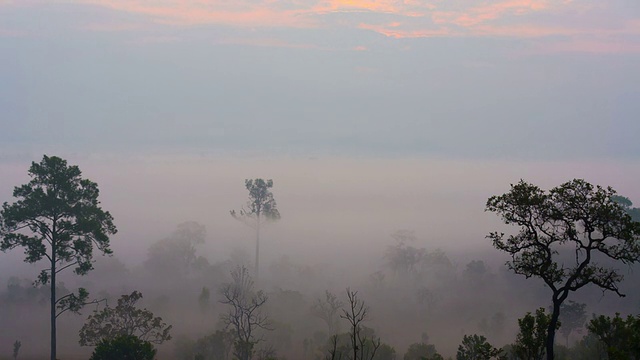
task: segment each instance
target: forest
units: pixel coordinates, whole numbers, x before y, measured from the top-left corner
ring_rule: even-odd
[[[244,193],[221,221],[237,224],[239,246],[221,252],[212,241],[216,231],[193,219],[163,226],[174,229],[148,242],[143,257],[131,260],[124,247],[116,247],[111,238],[127,236],[119,226],[119,220],[101,200],[107,195],[98,178],[86,179],[80,168],[57,156],[46,156],[30,165],[25,183],[15,183],[13,194],[0,193],[0,249],[16,261],[28,263],[14,273],[6,266],[0,274],[0,359],[116,359],[237,360],[298,359],[320,360],[551,359],[639,359],[640,355],[640,278],[636,272],[640,258],[640,211],[630,199],[603,184],[593,184],[581,179],[570,179],[543,189],[525,180],[502,184],[503,192],[487,196],[477,210],[493,217],[493,230],[478,234],[478,241],[492,246],[481,251],[445,250],[432,242],[429,233],[401,227],[380,236],[382,241],[340,247],[333,244],[328,252],[305,258],[271,248],[276,226],[294,215],[283,210],[278,178],[237,179],[237,185]]]

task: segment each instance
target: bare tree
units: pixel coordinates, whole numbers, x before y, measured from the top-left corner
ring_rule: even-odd
[[[369,307],[365,305],[364,301],[358,298],[357,291],[352,291],[347,287],[348,306],[345,310],[343,307],[343,314],[341,318],[345,319],[349,322],[350,328],[349,334],[351,346],[352,354],[351,360],[372,360],[374,357],[377,350],[380,346],[380,339],[368,338],[362,334],[362,324],[367,318],[369,314]],[[368,346],[368,342],[370,342],[371,346]]]
[[[254,291],[254,282],[245,266],[239,266],[231,272],[232,282],[224,284],[220,291],[224,299],[219,302],[230,305],[228,313],[221,316],[223,322],[234,331],[236,338],[234,344],[234,355],[240,360],[250,360],[255,352],[254,348],[256,344],[262,340],[256,333],[258,329],[270,330],[268,318],[262,312],[262,307],[268,299],[262,290]]]

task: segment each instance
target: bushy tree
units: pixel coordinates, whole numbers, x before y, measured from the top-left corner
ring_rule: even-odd
[[[545,354],[546,348],[547,329],[551,320],[551,315],[547,314],[544,308],[539,308],[536,312],[535,316],[528,312],[523,318],[518,319],[519,331],[516,337],[516,341],[513,346],[513,351],[518,358],[522,360],[542,360]],[[558,322],[556,326],[560,325]]]
[[[501,350],[494,347],[490,344],[484,336],[475,334],[473,335],[464,335],[461,345],[459,345],[456,357],[457,360],[479,360],[502,359],[501,354]]]
[[[122,295],[116,307],[112,308],[108,306],[100,311],[95,310],[93,314],[89,316],[79,333],[81,346],[94,346],[105,340],[110,340],[122,335],[134,336],[140,339],[151,343],[160,344],[171,339],[170,331],[173,326],[165,324],[161,317],[155,317],[153,313],[146,309],[140,309],[136,307],[136,302],[142,298],[142,293],[135,291],[128,295]]]
[[[4,203],[0,212],[0,250],[5,251],[23,246],[26,255],[25,262],[37,263],[44,259],[47,266],[41,271],[36,284],[50,284],[50,359],[55,360],[57,339],[56,320],[62,313],[69,311],[77,313],[87,303],[89,294],[85,289],[79,289],[78,293],[71,293],[58,297],[57,291],[57,275],[65,269],[72,268],[77,275],[86,275],[93,267],[94,247],[104,254],[111,254],[109,236],[117,232],[111,213],[103,211],[98,200],[99,192],[97,184],[81,177],[81,170],[76,166],[68,166],[67,161],[55,156],[50,157],[45,155],[40,163],[33,162],[28,172],[31,179],[28,183],[14,188],[13,195],[18,200],[12,204]]]
[[[142,340],[135,336],[129,335],[120,335],[111,339],[105,339],[98,343],[90,359],[91,360],[153,360],[157,351],[150,342]]]
[[[586,313],[586,304],[582,303],[578,303],[570,300],[566,303],[562,304],[560,311],[560,315],[559,320],[561,324],[559,331],[565,338],[566,346],[569,347],[569,335],[575,330],[582,328],[586,321],[587,316]]]
[[[593,319],[588,323],[587,327],[590,333],[594,335],[604,344],[609,360],[640,359],[640,316],[635,316],[629,315],[626,319],[621,317],[619,313],[616,313],[615,317],[611,318],[603,315],[597,316],[594,315]]]
[[[493,232],[488,235],[496,248],[511,254],[511,260],[506,265],[515,273],[542,279],[552,292],[552,310],[546,338],[547,359],[554,359],[554,340],[560,313],[560,307],[572,292],[590,284],[623,296],[618,286],[624,277],[617,268],[602,265],[599,261],[607,258],[626,264],[640,262],[640,223],[634,222],[623,206],[612,199],[617,193],[612,189],[593,185],[581,179],[576,179],[547,191],[521,180],[517,185],[511,185],[511,190],[506,194],[489,198],[485,210],[497,213],[506,224],[518,226],[521,230],[515,235],[507,236],[503,233]]]
[[[318,298],[311,308],[312,314],[323,320],[327,324],[330,335],[339,332],[339,313],[344,304],[336,295],[327,290],[326,290],[324,299]]]
[[[177,279],[182,279],[188,275],[207,259],[196,256],[196,247],[204,243],[206,236],[206,230],[205,226],[193,221],[180,223],[171,235],[154,243],[149,247],[147,258],[144,264],[146,268],[153,272],[158,277]]]
[[[434,345],[425,343],[415,343],[410,345],[403,357],[403,360],[425,360],[423,359],[432,360],[443,360],[442,356],[438,353]]]

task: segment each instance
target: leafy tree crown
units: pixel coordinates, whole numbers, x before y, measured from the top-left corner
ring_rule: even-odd
[[[83,275],[92,269],[93,245],[104,254],[111,254],[109,236],[117,232],[110,213],[102,210],[98,198],[99,192],[97,184],[81,177],[81,172],[77,166],[69,166],[65,160],[55,156],[49,157],[45,155],[40,163],[33,162],[28,172],[31,179],[28,183],[14,188],[13,195],[18,200],[11,204],[5,202],[0,211],[0,250],[5,251],[18,247],[25,247],[26,261],[33,264],[45,258],[55,265],[65,265],[57,271],[73,266],[76,274]],[[49,282],[50,272],[45,270],[40,275],[38,281],[44,284]]]

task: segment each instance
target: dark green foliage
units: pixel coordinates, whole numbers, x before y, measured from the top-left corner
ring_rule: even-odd
[[[640,261],[640,223],[634,222],[623,206],[612,199],[616,194],[613,189],[593,185],[583,180],[576,179],[545,192],[536,186],[523,181],[511,186],[511,190],[506,194],[489,198],[485,210],[497,213],[505,223],[520,227],[518,234],[507,236],[503,233],[493,232],[488,235],[496,248],[511,254],[511,260],[506,265],[517,274],[542,279],[552,292],[552,311],[545,344],[548,359],[553,359],[554,342],[561,306],[570,293],[592,283],[604,290],[612,291],[621,296],[618,285],[624,277],[616,268],[604,266],[596,261],[598,257],[612,259],[628,265]],[[562,256],[570,256],[576,261],[569,262],[563,261]]]
[[[148,341],[144,341],[135,336],[129,335],[120,335],[112,339],[106,339],[100,342],[96,347],[90,359],[91,360],[153,360],[157,350],[153,348],[152,344]]]
[[[640,208],[635,207],[637,208],[632,207],[633,204],[629,198],[617,195],[613,196],[612,195],[612,200],[620,204],[631,217],[634,221],[639,222],[640,222]]]
[[[456,356],[456,360],[479,360],[502,359],[501,354],[501,350],[494,347],[490,344],[484,336],[473,334],[475,335],[466,335],[463,337],[462,344],[458,348]]]
[[[616,313],[615,317],[611,318],[603,315],[597,316],[594,315],[593,319],[588,323],[587,327],[590,333],[594,335],[604,344],[609,360],[640,359],[640,316],[634,316],[630,315],[625,319],[620,317],[620,314]]]
[[[415,343],[410,345],[407,351],[403,356],[403,360],[425,360],[423,359],[431,360],[435,360],[442,359],[442,357],[437,351],[433,344],[419,343]]]
[[[111,215],[100,208],[98,198],[99,193],[97,184],[89,180],[81,178],[81,172],[77,166],[68,166],[66,161],[58,157],[45,155],[40,163],[33,162],[28,172],[31,179],[27,184],[14,188],[13,195],[17,200],[12,204],[4,203],[0,212],[0,250],[5,251],[19,247],[23,247],[26,255],[25,262],[34,263],[45,260],[48,266],[38,275],[37,284],[51,284],[50,291],[51,359],[56,360],[56,317],[68,310],[76,312],[87,302],[88,294],[85,289],[80,289],[77,295],[73,293],[66,294],[60,298],[56,297],[57,273],[71,267],[77,275],[86,275],[92,268],[94,246],[104,254],[110,254],[109,236],[117,231]]]
[[[110,340],[122,335],[136,336],[142,340],[157,344],[160,344],[171,339],[170,332],[172,326],[163,322],[161,317],[154,317],[153,313],[146,309],[138,309],[135,305],[138,300],[142,298],[142,293],[135,291],[128,295],[122,295],[115,308],[107,307],[100,311],[96,311],[88,317],[87,322],[84,324],[79,333],[81,346],[94,346],[100,342],[106,340]]]
[[[539,308],[536,312],[535,316],[528,312],[524,317],[518,320],[518,324],[520,330],[516,337],[516,341],[513,345],[513,352],[518,359],[527,360],[540,360],[544,357],[546,349],[546,344],[547,330],[551,319],[551,315],[546,313],[544,308]]]
[[[572,347],[571,352],[571,359],[582,360],[599,360],[606,359],[607,355],[606,349],[604,344],[592,333],[590,332],[585,336],[577,343]]]

